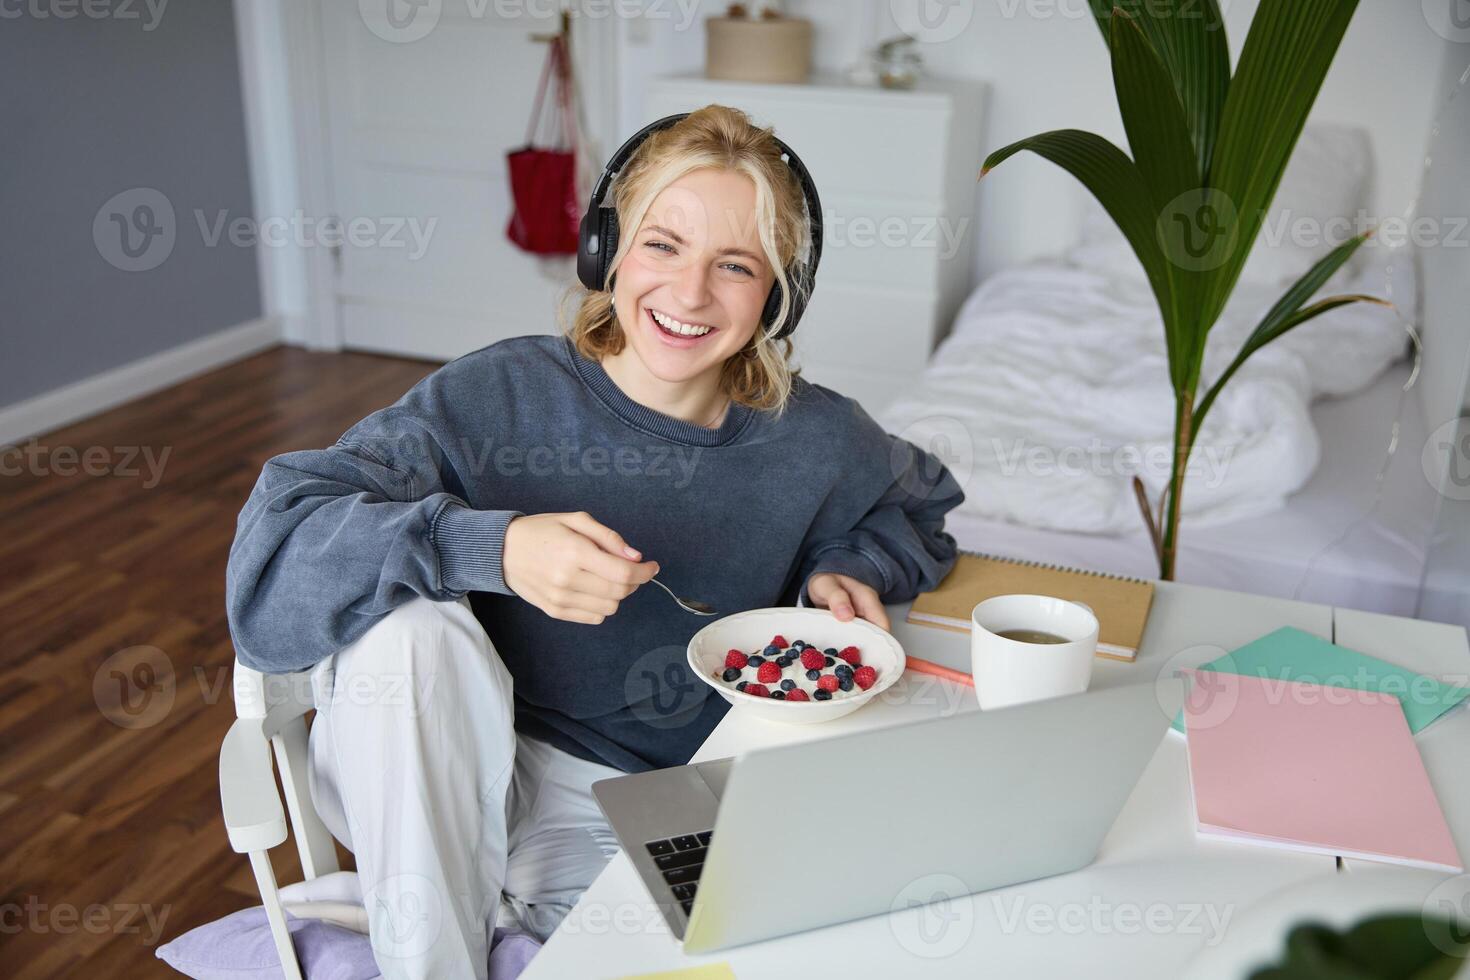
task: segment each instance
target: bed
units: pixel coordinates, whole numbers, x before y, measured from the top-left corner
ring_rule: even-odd
[[[1382,499],[1374,510],[1378,470],[1383,463],[1409,365],[1400,361],[1364,391],[1352,396],[1318,401],[1311,413],[1322,442],[1322,460],[1309,480],[1278,509],[1253,518],[1212,526],[1187,528],[1182,532],[1177,578],[1184,582],[1407,616],[1415,613],[1435,500],[1434,490],[1421,472],[1419,454],[1425,427],[1414,397],[1405,398],[1399,444],[1384,479]],[[1134,576],[1156,577],[1157,566],[1141,522],[1134,533],[1103,535],[1062,532],[978,517],[961,512],[952,515],[946,526],[963,548]]]
[[[1100,208],[1090,202],[1080,241],[1067,254],[999,272],[972,292],[914,390],[879,414],[884,426],[941,457],[965,486],[968,500],[949,516],[947,527],[965,549],[1122,574],[1153,577],[1158,568],[1132,492],[1132,475],[1142,478],[1155,501],[1166,480],[1173,411],[1158,313],[1134,256]],[[1331,311],[1265,348],[1236,376],[1207,421],[1194,457],[1201,470],[1186,486],[1177,576],[1180,581],[1403,615],[1416,613],[1437,497],[1419,462],[1427,431],[1420,389],[1404,390],[1412,371],[1406,325],[1412,318],[1413,279],[1409,257],[1365,249],[1323,291],[1392,294],[1401,310],[1358,304]],[[1248,331],[1290,283],[1327,250],[1320,240],[1295,233],[1304,218],[1316,228],[1363,208],[1371,165],[1366,133],[1350,126],[1308,128],[1278,193],[1273,221],[1269,219],[1230,305],[1211,334],[1204,377],[1217,375]],[[1398,421],[1397,452],[1387,453]]]

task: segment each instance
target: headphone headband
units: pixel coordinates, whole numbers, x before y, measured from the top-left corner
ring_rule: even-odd
[[[616,252],[619,234],[618,217],[615,205],[602,203],[613,181],[645,140],[654,133],[669,128],[687,117],[690,113],[676,113],[649,123],[624,142],[608,161],[594,186],[588,208],[580,224],[577,266],[579,278],[588,289],[599,291],[606,289],[610,264]],[[795,175],[802,190],[808,212],[811,242],[807,260],[796,259],[786,269],[788,280],[798,287],[793,292],[787,317],[778,326],[775,322],[783,295],[779,281],[773,284],[762,313],[763,324],[770,330],[772,340],[785,338],[793,332],[805,309],[806,302],[815,286],[815,275],[822,254],[823,228],[821,203],[814,182],[801,159],[786,143],[773,135],[785,161]]]

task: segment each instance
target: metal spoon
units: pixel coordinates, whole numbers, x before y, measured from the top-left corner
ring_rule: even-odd
[[[710,604],[703,602],[678,596],[665,585],[655,578],[650,580],[669,594],[682,608],[691,613],[702,616],[714,616],[718,613]]]

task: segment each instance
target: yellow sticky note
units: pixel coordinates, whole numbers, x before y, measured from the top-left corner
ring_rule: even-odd
[[[728,963],[717,963],[661,972],[626,976],[619,980],[735,980],[735,975]]]

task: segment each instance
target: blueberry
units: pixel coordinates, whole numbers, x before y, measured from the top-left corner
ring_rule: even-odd
[[[790,666],[793,662],[793,658],[789,656],[782,656],[777,659],[776,663],[783,668]]]
[[[730,682],[739,679],[741,675],[741,669],[731,667],[725,670],[722,675],[723,681]]]
[[[751,666],[757,667],[765,662],[765,658],[757,654],[758,655],[751,655],[748,659],[748,665]]]
[[[798,651],[804,649],[807,645],[804,640],[797,639],[791,645],[791,649]]]
[[[773,644],[765,647],[763,651],[764,655],[768,657],[776,657],[781,654],[782,650],[779,646]]]
[[[777,700],[784,700],[786,697],[784,691],[777,690],[770,693],[770,698]]]
[[[840,678],[844,676],[852,676],[853,672],[851,665],[844,662],[837,665],[834,670],[834,673]]]
[[[831,667],[835,664],[835,660],[833,656],[829,655],[825,657],[824,667]]]
[[[737,691],[744,691],[748,683],[747,681],[740,681],[736,686]]]
[[[806,679],[814,681],[820,677],[821,672],[816,669],[811,669],[806,671]]]
[[[832,696],[831,692],[821,689],[817,689],[812,695],[815,700],[820,701],[830,700]]]
[[[780,683],[780,688],[784,691],[788,691],[794,689],[796,686],[794,681],[790,679],[783,679]]]
[[[822,651],[826,656],[831,657],[836,657],[839,651],[835,648],[827,648]]]
[[[853,686],[853,680],[851,676],[847,676],[839,675],[838,679],[840,691],[850,691]]]

